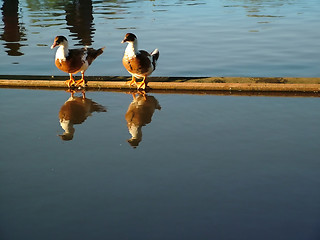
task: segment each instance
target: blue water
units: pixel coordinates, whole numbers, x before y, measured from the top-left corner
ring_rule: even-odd
[[[86,98],[106,108],[107,112],[94,112],[81,124],[74,124],[75,132],[72,140],[64,141],[59,137],[64,131],[59,122],[59,113],[71,94],[63,91],[0,89],[1,135],[0,186],[0,239],[5,240],[108,239],[112,240],[125,239],[175,239],[227,240],[232,239],[264,240],[301,239],[316,240],[320,238],[320,185],[319,136],[320,103],[318,98],[263,97],[170,94],[148,93],[146,97],[149,107],[142,103],[136,112],[136,117],[142,121],[142,139],[135,149],[126,141],[132,137],[128,130],[128,113],[134,97],[130,94],[110,92],[86,92]],[[150,111],[156,99],[161,108]],[[81,93],[74,94],[81,99]]]
[[[49,90],[0,89],[0,239],[6,240],[123,239],[155,240],[159,239],[280,240],[320,240],[320,163],[319,159],[320,107],[319,97],[267,97],[179,94],[162,94],[151,91],[145,97],[136,95],[141,104],[135,105],[131,93],[87,91],[84,99],[79,92],[70,102],[70,92]],[[120,43],[126,32],[133,32],[138,36],[141,49],[152,50],[159,47],[160,53],[159,65],[153,76],[272,76],[319,77],[320,1],[285,0],[271,1],[228,0],[208,1],[114,1],[20,0],[0,1],[2,18],[0,22],[0,74],[67,75],[55,68],[53,61],[55,52],[50,47],[56,35],[65,35],[73,46],[107,47],[106,52],[93,63],[85,75],[129,75],[120,62],[126,45]],[[60,117],[69,115],[73,122],[74,133],[63,140],[64,129]],[[134,122],[140,127],[139,138],[129,143],[135,133],[131,127]],[[88,106],[93,102],[100,107],[88,112]]]
[[[56,35],[65,35],[69,40],[71,46],[79,47],[85,45],[96,47],[106,46],[106,52],[95,61],[86,74],[91,75],[129,75],[122,65],[121,61],[125,45],[120,43],[126,32],[133,32],[138,36],[140,48],[150,51],[158,47],[160,51],[159,66],[153,75],[158,76],[248,76],[261,77],[265,76],[310,77],[319,77],[320,51],[320,2],[316,0],[261,0],[257,1],[241,0],[194,1],[190,0],[148,1],[77,1],[21,0],[18,5],[14,5],[15,0],[5,0],[2,5],[11,1],[11,11],[2,11],[2,15],[11,16],[0,22],[0,74],[66,75],[54,66],[53,60],[55,52],[50,47]]]

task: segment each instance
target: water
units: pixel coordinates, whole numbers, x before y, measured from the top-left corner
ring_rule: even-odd
[[[64,141],[59,137],[64,131],[60,124],[59,115],[66,116],[68,108],[62,108],[71,95],[63,91],[0,89],[1,134],[0,189],[0,235],[2,240],[33,239],[174,239],[263,239],[318,240],[320,236],[319,228],[320,220],[319,161],[320,103],[318,98],[284,97],[262,97],[172,94],[148,93],[144,103],[143,96],[135,95],[140,102],[139,109],[133,107],[131,94],[115,92],[87,92],[83,104],[93,101],[106,108],[106,112],[94,112],[83,121],[73,125],[75,130],[72,140]],[[129,121],[142,123],[142,139],[136,149],[127,142],[131,137],[128,127]],[[77,114],[79,119],[82,111],[78,109]],[[74,95],[81,99],[81,92]]]
[[[66,75],[54,67],[53,60],[56,51],[49,49],[56,35],[65,35],[69,40],[71,45],[80,46],[107,47],[106,52],[96,60],[86,73],[88,75],[129,75],[122,65],[121,59],[126,45],[120,43],[126,32],[133,32],[138,36],[141,49],[151,51],[155,48],[159,48],[160,52],[159,68],[152,75],[157,76],[217,76],[292,77],[318,77],[320,73],[319,67],[320,37],[320,4],[318,0],[305,1],[301,0],[225,0],[209,1],[205,0],[135,1],[76,1],[60,0],[56,1],[42,0],[2,0],[2,21],[0,25],[0,74]]]
[[[32,239],[115,239],[261,239],[320,240],[319,141],[320,98],[231,96],[147,93],[146,97],[136,94],[140,107],[133,104],[133,94],[119,92],[86,92],[84,98],[77,92],[74,101],[65,102],[70,98],[70,93],[59,91],[12,89],[0,89],[0,110],[1,114],[0,135],[0,239],[9,240]],[[125,45],[120,43],[126,32],[134,32],[139,38],[140,47],[150,51],[158,47],[160,51],[159,65],[153,76],[268,76],[319,77],[320,1],[285,0],[279,1],[220,0],[216,1],[92,1],[6,0],[0,2],[2,17],[0,24],[0,74],[66,75],[53,65],[54,52],[50,47],[56,35],[65,35],[74,46],[107,47],[106,52],[93,63],[85,75],[129,75],[122,65],[121,60]]]

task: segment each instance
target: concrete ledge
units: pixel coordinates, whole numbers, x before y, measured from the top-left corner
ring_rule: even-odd
[[[235,77],[204,77],[200,78],[192,77],[150,77],[148,85],[152,90],[165,90],[200,91],[236,91],[259,92],[311,92],[316,93],[320,92],[320,78],[257,78]],[[67,78],[64,76],[53,77],[47,76],[0,76],[0,87],[27,88],[67,88],[63,81]],[[88,89],[130,89],[126,82],[131,77],[113,76],[89,76],[86,78],[88,81]]]

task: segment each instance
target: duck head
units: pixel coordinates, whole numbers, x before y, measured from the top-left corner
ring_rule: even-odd
[[[56,36],[54,40],[54,42],[51,47],[51,49],[52,49],[57,46],[62,46],[60,45],[66,46],[68,43],[67,39],[63,36]]]
[[[132,33],[127,33],[121,43],[129,42],[133,42],[132,43],[136,41],[137,41],[137,37]]]

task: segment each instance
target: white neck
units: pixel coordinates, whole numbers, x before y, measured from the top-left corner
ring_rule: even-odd
[[[128,44],[125,51],[125,54],[130,57],[132,56],[136,56],[138,53],[138,45],[137,41],[133,41],[135,42],[128,42]]]
[[[130,124],[128,127],[128,129],[132,137],[132,139],[137,139],[141,140],[142,138],[142,126],[136,125],[134,124]]]
[[[70,120],[61,119],[60,121],[60,125],[65,132],[66,133],[72,133],[72,135],[75,131],[75,130],[72,123],[71,124]]]
[[[62,60],[66,60],[66,58],[68,54],[68,44],[69,43],[65,42],[61,45],[60,45],[56,53],[56,59]]]

